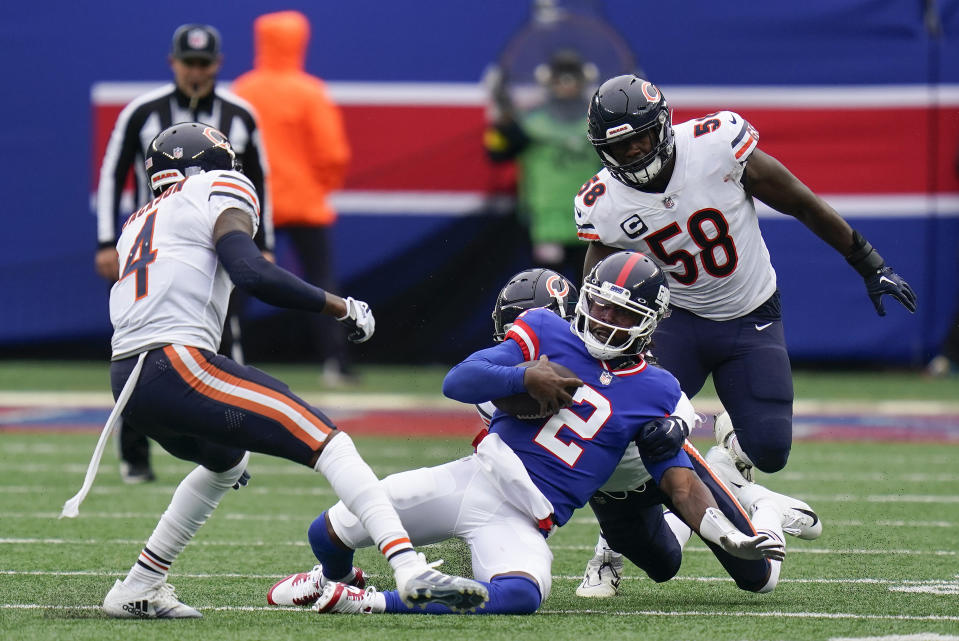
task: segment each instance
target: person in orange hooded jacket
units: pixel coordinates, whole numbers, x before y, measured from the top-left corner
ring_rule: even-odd
[[[270,160],[270,183],[276,232],[288,236],[308,281],[328,291],[337,291],[333,267],[331,233],[337,215],[328,200],[328,193],[342,186],[350,159],[350,151],[340,110],[332,101],[322,80],[304,71],[304,61],[311,30],[308,18],[298,11],[283,11],[259,16],[254,23],[255,52],[254,69],[240,76],[232,85],[232,90],[252,104],[258,115],[264,141]],[[341,382],[349,375],[344,341],[339,324],[317,314],[310,330],[313,346],[325,360],[324,379],[331,384]]]

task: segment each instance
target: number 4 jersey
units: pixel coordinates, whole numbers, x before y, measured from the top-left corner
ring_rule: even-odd
[[[488,429],[498,435],[519,457],[535,485],[552,504],[556,525],[563,525],[575,509],[581,507],[608,479],[634,441],[641,426],[650,420],[676,414],[693,426],[695,417],[692,406],[680,390],[677,380],[668,372],[643,362],[618,370],[611,370],[605,362],[598,361],[588,353],[581,339],[571,332],[569,323],[546,309],[536,308],[523,313],[506,333],[506,342],[515,341],[526,360],[536,360],[543,355],[570,368],[585,383],[574,394],[575,405],[561,410],[549,419],[521,420],[497,410]],[[674,460],[652,465],[690,465],[681,451]]]
[[[758,144],[758,133],[738,114],[727,110],[675,125],[676,157],[674,171],[664,193],[647,193],[620,183],[605,168],[584,185],[575,199],[575,218],[579,239],[586,241],[597,241],[607,246],[641,251],[649,255],[668,273],[672,305],[713,320],[727,320],[747,314],[768,299],[776,290],[776,277],[759,226],[753,201],[740,182],[746,161]]]
[[[214,225],[220,214],[229,209],[239,209],[249,215],[255,232],[259,221],[259,202],[251,181],[238,172],[217,170],[192,176],[170,187],[161,195],[130,216],[123,228],[117,244],[120,266],[120,279],[112,288],[110,296],[110,314],[114,329],[112,344],[113,359],[117,360],[162,344],[179,344],[217,351],[233,284],[218,259],[213,240]]]

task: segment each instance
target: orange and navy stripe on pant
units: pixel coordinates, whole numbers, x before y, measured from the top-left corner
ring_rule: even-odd
[[[205,350],[179,345],[168,345],[148,353],[139,381],[123,415],[126,423],[154,439],[175,456],[200,463],[215,471],[227,470],[246,451],[266,453],[311,466],[315,463],[316,453],[336,427],[326,415],[293,394],[285,384],[254,368],[241,365],[224,356]],[[124,382],[135,358],[112,363],[111,375],[115,395]]]

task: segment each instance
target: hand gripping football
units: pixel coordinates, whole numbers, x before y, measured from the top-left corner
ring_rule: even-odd
[[[506,413],[521,419],[533,419],[544,418],[551,415],[540,411],[540,403],[526,391],[492,400],[492,402],[497,408]],[[576,374],[566,366],[549,360],[547,363],[554,371],[558,375],[565,378],[579,378]],[[538,361],[527,361],[517,365],[516,367],[527,368],[535,365]],[[569,385],[565,390],[572,395],[578,387]]]

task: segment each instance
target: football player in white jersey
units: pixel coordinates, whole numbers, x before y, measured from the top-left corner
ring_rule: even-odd
[[[653,351],[659,363],[675,375],[689,398],[695,397],[711,373],[720,400],[727,411],[717,417],[713,429],[718,444],[726,448],[746,481],[751,481],[753,467],[772,474],[785,466],[791,446],[793,389],[775,273],[758,224],[753,198],[794,217],[841,254],[864,279],[867,292],[880,316],[885,315],[882,297],[888,293],[912,313],[916,308],[916,296],[907,282],[886,265],[879,253],[826,203],[772,157],[758,149],[759,134],[741,115],[726,110],[673,126],[665,97],[653,83],[631,74],[608,79],[594,94],[588,110],[588,136],[605,167],[584,185],[573,201],[579,238],[590,243],[583,273],[606,255],[624,248],[647,252],[669,275],[672,315],[656,329]]]
[[[632,74],[608,79],[593,96],[588,111],[588,136],[605,167],[585,184],[575,199],[575,217],[580,239],[590,242],[585,271],[604,256],[623,248],[647,252],[669,274],[672,316],[658,328],[654,341],[657,360],[677,377],[688,397],[695,396],[711,373],[719,396],[731,419],[718,421],[721,440],[747,475],[753,466],[770,473],[784,468],[790,451],[793,390],[775,275],[757,220],[754,197],[778,211],[795,217],[847,259],[865,280],[866,290],[880,316],[885,314],[881,296],[890,295],[914,313],[917,299],[909,284],[889,267],[873,247],[829,206],[772,157],[757,149],[759,134],[741,115],[726,110],[673,126],[665,97],[655,85]]]
[[[485,587],[474,581],[435,571],[415,549],[375,474],[358,454],[349,436],[339,431],[328,417],[293,394],[283,382],[216,353],[231,291],[234,285],[270,304],[334,316],[350,328],[349,340],[362,343],[374,333],[374,319],[365,302],[345,299],[311,285],[266,260],[252,240],[259,223],[259,201],[250,180],[236,170],[235,154],[224,134],[201,123],[179,123],[161,132],[150,145],[145,164],[156,198],[130,217],[119,238],[120,278],[111,290],[110,313],[114,327],[111,382],[121,419],[158,442],[174,456],[199,464],[177,487],[170,504],[124,581],[117,580],[102,604],[108,615],[126,618],[185,618],[202,616],[197,610],[179,601],[166,579],[170,566],[230,488],[245,485],[250,450],[287,458],[323,474],[341,499],[360,520],[395,572],[400,598],[413,605],[436,601],[454,608],[479,607],[488,597]],[[362,583],[363,576],[350,571],[340,580]]]

